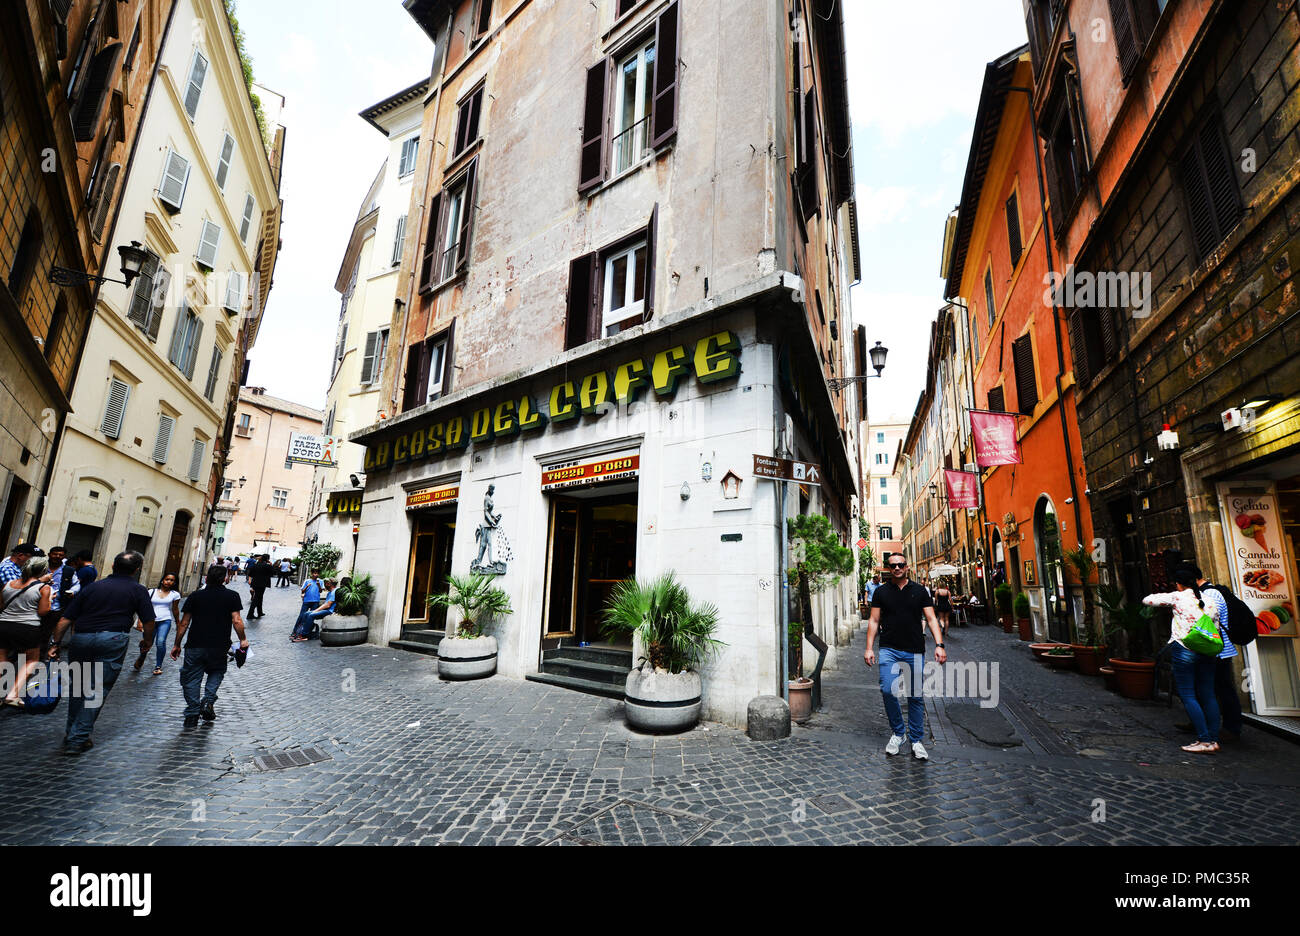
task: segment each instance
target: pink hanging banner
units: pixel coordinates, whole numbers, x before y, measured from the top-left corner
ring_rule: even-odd
[[[948,499],[948,506],[953,509],[979,508],[978,474],[956,470],[945,469],[944,474]]]
[[[974,410],[970,410],[972,432],[974,437],[976,464],[981,467],[987,467],[1023,463],[1017,436],[1016,414]]]

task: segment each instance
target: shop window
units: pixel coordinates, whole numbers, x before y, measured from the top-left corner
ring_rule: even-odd
[[[1237,223],[1243,213],[1238,183],[1221,118],[1216,109],[1207,115],[1203,116],[1179,162],[1180,174],[1191,235],[1195,243],[1198,259],[1203,259],[1218,246]]]
[[[569,349],[601,337],[607,337],[650,320],[653,314],[653,295],[657,217],[657,204],[646,228],[601,250],[571,260],[565,331],[565,348]]]

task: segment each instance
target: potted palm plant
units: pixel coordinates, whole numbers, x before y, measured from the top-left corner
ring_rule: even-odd
[[[1004,582],[994,588],[994,599],[1003,629],[1005,633],[1011,633],[1013,625],[1012,611],[1013,597],[1013,590],[1009,584]]]
[[[448,575],[448,592],[428,596],[427,603],[433,607],[456,608],[462,615],[455,634],[449,634],[438,645],[438,674],[444,679],[461,680],[487,677],[496,672],[498,645],[495,637],[483,633],[486,621],[512,613],[508,594],[492,584],[494,576],[473,573],[468,576]]]
[[[1028,642],[1033,640],[1033,624],[1029,599],[1027,593],[1022,591],[1015,596],[1014,603],[1014,611],[1020,639]]]
[[[1099,588],[1099,601],[1112,625],[1111,632],[1121,640],[1123,657],[1110,657],[1109,664],[1113,671],[1116,690],[1124,697],[1134,699],[1149,699],[1154,691],[1154,663],[1151,641],[1150,621],[1153,613],[1153,608],[1128,600],[1119,586],[1110,584]]]
[[[713,637],[718,625],[719,610],[711,603],[693,603],[686,589],[670,571],[647,583],[629,579],[614,586],[602,615],[602,633],[609,639],[632,638],[643,653],[638,666],[628,673],[625,684],[625,711],[629,727],[654,732],[684,731],[695,725],[701,712],[702,684],[698,668],[725,644]]]
[[[1072,643],[1079,671],[1087,675],[1100,675],[1101,664],[1105,657],[1105,638],[1097,615],[1091,582],[1096,570],[1096,563],[1089,551],[1081,543],[1076,549],[1064,551],[1063,556],[1080,581],[1084,608],[1082,625],[1075,637],[1079,642]]]
[[[323,646],[350,646],[364,643],[368,636],[368,618],[366,610],[375,590],[369,573],[342,579],[336,590],[334,613],[324,618],[320,625],[320,641]]]

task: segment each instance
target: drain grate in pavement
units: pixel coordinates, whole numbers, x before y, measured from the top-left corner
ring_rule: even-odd
[[[258,756],[254,758],[254,763],[259,770],[266,771],[304,766],[332,759],[330,755],[315,746]]]
[[[681,811],[652,806],[628,800],[621,800],[611,806],[600,809],[557,838],[546,844],[551,845],[633,845],[645,846],[658,845],[677,846],[691,843],[711,827],[714,823]]]
[[[808,799],[810,803],[826,814],[832,814],[854,810],[859,807],[842,794],[831,794]]]

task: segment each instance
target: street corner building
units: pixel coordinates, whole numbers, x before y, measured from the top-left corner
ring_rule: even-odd
[[[598,624],[607,595],[618,581],[675,572],[694,598],[718,605],[725,648],[705,669],[704,717],[741,725],[752,697],[781,693],[784,516],[824,513],[845,544],[854,539],[859,478],[857,394],[831,391],[829,380],[858,374],[847,291],[859,277],[841,11],[836,3],[603,2],[564,4],[406,1],[437,49],[425,102],[402,263],[383,371],[382,419],[348,436],[367,447],[355,569],[373,575],[377,589],[369,639],[405,647],[434,643],[454,621],[425,603],[454,574],[491,573],[515,610],[496,624],[500,674],[619,695],[623,679],[594,684],[576,673],[630,669],[634,647],[605,643]],[[851,579],[817,597],[815,629],[834,645],[837,617],[855,612]],[[818,465],[815,474],[787,487],[754,475],[754,457],[779,454]]]

